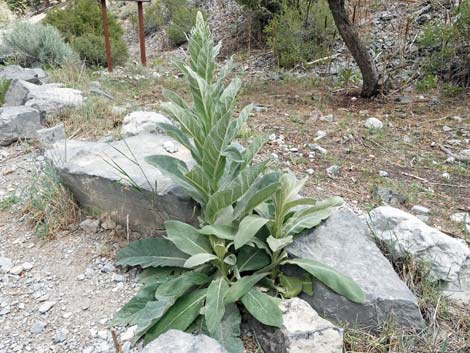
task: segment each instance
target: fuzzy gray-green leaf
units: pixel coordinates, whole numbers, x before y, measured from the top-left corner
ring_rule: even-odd
[[[256,288],[252,288],[250,291],[241,298],[241,301],[249,313],[257,320],[265,325],[277,327],[281,327],[283,322],[282,318],[282,314],[279,305],[279,300],[266,294],[259,292]]]
[[[202,253],[212,253],[212,248],[210,244],[209,239],[205,236],[199,233],[197,229],[188,224],[178,221],[174,220],[170,220],[165,222],[165,227],[167,234],[169,240],[180,250],[190,255],[196,255]]]
[[[144,268],[152,266],[155,267],[183,267],[185,262],[189,256],[181,251],[172,244],[169,240],[157,238],[148,238],[131,243],[117,254],[116,260],[117,264],[123,266],[140,266]]]

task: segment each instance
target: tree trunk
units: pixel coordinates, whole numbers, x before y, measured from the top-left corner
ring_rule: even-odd
[[[363,81],[361,96],[369,98],[378,94],[379,84],[379,76],[374,61],[367,48],[362,42],[358,35],[354,30],[351,24],[345,8],[345,0],[328,0],[329,6],[333,16],[336,25],[340,34],[349,50],[354,58],[362,73]]]

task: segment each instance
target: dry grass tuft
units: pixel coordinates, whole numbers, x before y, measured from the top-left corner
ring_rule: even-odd
[[[55,237],[60,231],[67,230],[70,225],[80,221],[80,210],[69,191],[62,185],[59,177],[51,166],[46,166],[42,172],[36,176],[31,185],[28,189],[24,206],[24,212],[30,216],[34,227],[35,233],[40,237]]]

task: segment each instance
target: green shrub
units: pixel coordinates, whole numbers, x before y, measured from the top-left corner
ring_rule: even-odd
[[[196,15],[199,9],[194,5],[188,4],[187,0],[157,0],[145,8],[144,17],[144,32],[147,34],[161,30],[165,30],[170,45],[174,47],[178,46],[187,42],[187,35],[195,23]],[[137,25],[137,17],[138,16],[134,15],[130,18],[136,28]]]
[[[418,92],[427,92],[437,87],[437,78],[435,75],[429,74],[417,81],[416,86],[416,88]]]
[[[451,82],[457,85],[465,87],[470,86],[470,70],[468,63],[470,60],[470,0],[463,0],[453,13],[453,20],[448,23],[431,22],[426,24],[420,37],[418,43],[422,50],[426,51],[428,55],[424,65],[425,75],[436,75],[441,79],[447,82]]]
[[[104,43],[104,30],[100,7],[96,1],[92,0],[77,0],[72,2],[64,9],[57,9],[48,13],[46,17],[45,22],[57,28],[65,38],[79,54],[81,59],[86,61],[87,64],[105,66],[106,64],[106,55]],[[122,38],[123,34],[123,29],[115,17],[111,13],[108,16],[110,39],[113,57],[113,63],[116,65],[121,65],[125,63],[128,57],[127,46]]]
[[[289,0],[283,0],[281,11],[273,17],[265,29],[268,44],[272,49],[278,60],[278,64],[283,67],[291,67],[300,63],[305,63],[328,55],[330,45],[334,39],[335,28],[331,14],[326,0],[320,0],[316,2],[304,0],[298,1],[296,6],[291,5]]]
[[[191,169],[182,161],[167,155],[148,156],[145,160],[176,182],[201,206],[200,226],[196,228],[180,221],[170,220],[165,222],[166,238],[149,238],[132,243],[117,255],[117,264],[124,266],[140,266],[146,269],[144,273],[145,286],[114,316],[114,325],[137,325],[136,338],[144,337],[146,344],[171,328],[206,333],[219,341],[231,353],[242,353],[243,345],[240,336],[241,318],[237,303],[264,325],[282,327],[282,316],[279,306],[279,297],[292,298],[303,292],[313,294],[312,278],[319,280],[333,290],[355,302],[362,302],[365,298],[363,292],[351,279],[320,263],[305,259],[290,259],[285,249],[303,230],[314,227],[329,216],[333,208],[341,204],[342,200],[336,197],[323,201],[298,197],[305,181],[298,181],[293,175],[265,170],[269,161],[253,162],[254,157],[268,139],[264,136],[257,137],[246,149],[236,143],[235,138],[246,122],[252,110],[252,104],[246,107],[233,119],[241,81],[236,78],[226,85],[231,66],[230,62],[217,73],[216,58],[221,47],[216,45],[200,12],[188,43],[189,63],[177,62],[177,66],[184,74],[193,102],[187,103],[174,92],[164,91],[170,102],[161,105],[177,125],[161,123],[159,127],[189,150],[196,164]],[[286,265],[297,266],[304,273],[299,277],[288,275],[281,270]]]
[[[70,46],[64,42],[58,31],[53,27],[49,25],[27,23],[20,22],[14,26],[5,34],[2,47],[0,50],[0,56],[10,58],[19,64],[25,66],[31,66],[39,64],[54,66],[60,66],[68,62],[79,59]]]

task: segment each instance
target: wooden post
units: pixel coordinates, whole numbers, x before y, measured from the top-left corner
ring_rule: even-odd
[[[145,65],[146,67],[146,59],[145,42],[144,25],[144,21],[143,8],[142,1],[137,1],[138,9],[139,32],[140,41],[140,45],[141,61],[144,67]]]
[[[101,0],[101,5],[103,21],[105,45],[107,62],[108,71],[111,72],[113,71],[112,63],[111,47],[110,43],[109,30],[107,13],[106,4],[106,0]]]

